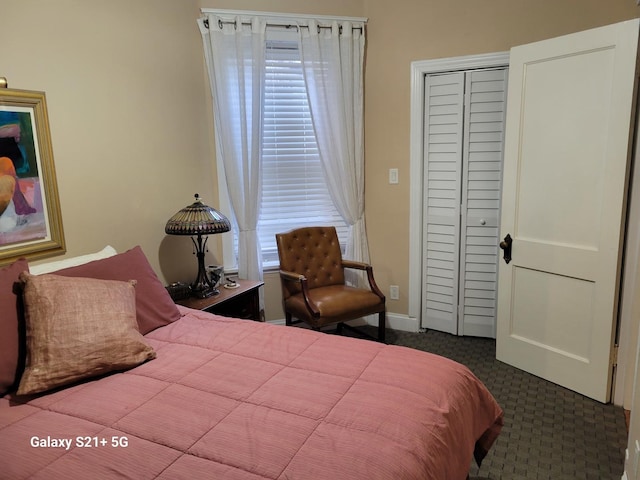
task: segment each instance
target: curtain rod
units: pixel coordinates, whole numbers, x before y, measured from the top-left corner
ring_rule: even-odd
[[[309,25],[286,24],[284,23],[269,23],[267,20],[266,26],[271,27],[279,27],[288,29],[293,28],[299,29],[300,28],[309,28]],[[218,19],[218,25],[221,30],[223,25],[237,25],[236,21]],[[317,27],[318,31],[321,29],[330,29],[333,27],[330,25],[322,25],[318,24]],[[209,30],[209,20],[210,19],[206,18],[202,20],[204,26]],[[364,26],[357,25],[352,27],[352,30],[357,30],[364,31]],[[242,21],[240,24],[246,26],[250,26],[251,22]],[[340,32],[342,32],[342,24],[339,27]]]
[[[366,24],[368,20],[366,17],[345,17],[322,15],[266,12],[242,10],[233,10],[206,8],[201,8],[200,11],[203,14],[212,14],[227,18],[240,17],[244,20],[248,17],[258,16],[267,19],[267,24],[282,25],[290,22],[294,19],[299,20],[316,20],[327,24],[334,21],[342,22],[347,21],[360,25]]]

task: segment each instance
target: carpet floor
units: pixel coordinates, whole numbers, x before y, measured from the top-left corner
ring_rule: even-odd
[[[442,355],[468,366],[493,394],[505,412],[505,425],[500,436],[479,469],[473,461],[470,470],[470,480],[527,480],[531,479],[570,480],[621,480],[624,468],[624,454],[627,442],[625,415],[621,407],[602,404],[498,361],[495,357],[495,340],[471,337],[459,337],[436,331],[417,333],[387,330],[387,343],[406,346]]]

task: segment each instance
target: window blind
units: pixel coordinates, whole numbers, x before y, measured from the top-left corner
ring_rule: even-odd
[[[266,66],[262,170],[263,178],[263,193],[258,229],[263,256],[263,267],[276,266],[278,262],[275,234],[304,226],[321,225],[335,225],[343,248],[346,243],[348,227],[337,211],[327,189],[321,165],[310,113],[302,67],[296,42],[282,41],[271,41],[267,43]]]

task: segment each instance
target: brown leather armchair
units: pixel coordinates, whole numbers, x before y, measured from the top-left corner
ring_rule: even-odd
[[[303,322],[318,330],[327,325],[336,324],[339,333],[344,325],[343,322],[376,313],[379,319],[377,340],[385,343],[385,320],[386,314],[385,297],[376,285],[371,265],[360,262],[343,260],[335,227],[305,227],[276,235],[279,258],[284,311],[287,325]],[[345,268],[352,268],[366,271],[370,289],[357,288],[345,285]]]

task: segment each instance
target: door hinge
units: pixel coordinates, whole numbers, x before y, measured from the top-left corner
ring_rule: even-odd
[[[618,363],[618,356],[619,344],[618,346],[617,344],[613,346],[611,354],[611,366],[616,367]]]

